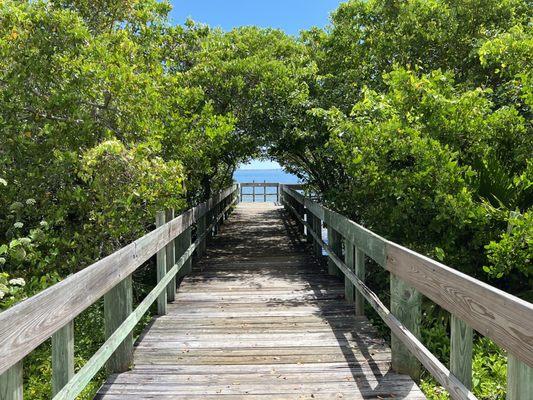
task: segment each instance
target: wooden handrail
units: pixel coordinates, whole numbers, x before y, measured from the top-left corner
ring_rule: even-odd
[[[19,363],[22,359],[40,344],[57,332],[127,277],[145,262],[222,202],[232,198],[231,204],[225,207],[222,213],[236,201],[237,186],[233,185],[207,201],[186,211],[179,216],[128,245],[57,284],[1,313],[0,314],[0,375]],[[187,251],[188,257],[182,261],[186,262],[192,253],[191,248],[197,248],[209,229],[218,221],[221,213],[217,213],[213,223],[198,233],[199,239]],[[173,274],[178,272],[179,266]]]
[[[327,252],[330,259],[378,313],[396,336],[409,350],[451,394],[454,399],[470,399],[475,398],[468,388],[441,363],[429,351],[409,329],[381,303],[379,299],[338,255],[333,248],[324,242],[316,227],[309,220],[319,219],[338,232],[346,240],[346,246],[353,245],[393,274],[395,280],[400,280],[421,293],[483,335],[491,339],[509,353],[514,365],[523,362],[523,368],[514,366],[520,371],[529,371],[525,375],[532,380],[533,354],[533,304],[493,287],[431,259],[383,238],[358,224],[297,192],[286,186],[282,186],[282,202],[308,231],[316,243]],[[516,387],[520,378],[508,375],[509,386]],[[391,282],[391,296],[395,299]],[[303,213],[307,213],[308,219],[304,218]]]

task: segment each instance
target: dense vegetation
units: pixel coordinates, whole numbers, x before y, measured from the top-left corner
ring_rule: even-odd
[[[295,38],[276,30],[247,27],[224,32],[190,22],[183,26],[171,26],[168,21],[169,5],[153,0],[66,0],[30,1],[4,0],[0,5],[0,300],[0,310],[61,280],[151,229],[155,210],[170,207],[179,211],[229,184],[238,163],[260,155],[271,157],[302,178],[327,204],[384,236],[531,301],[533,277],[531,246],[533,235],[533,124],[533,7],[529,0],[352,0],[338,6],[327,29],[312,29]],[[488,340],[476,339],[473,391],[482,399],[503,398],[505,391],[505,356]],[[35,352],[28,364],[26,388],[31,398],[48,398],[50,365],[47,345]],[[428,305],[423,333],[424,342],[446,362],[448,349],[446,314]],[[83,336],[100,325],[101,305],[97,305],[77,319],[77,362],[84,363],[104,335]],[[369,279],[386,296],[386,277],[376,270]],[[429,379],[422,386],[435,398],[446,397]],[[144,271],[135,289],[140,297],[151,277]]]

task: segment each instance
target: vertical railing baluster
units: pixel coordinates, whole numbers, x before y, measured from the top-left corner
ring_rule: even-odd
[[[156,260],[157,264],[157,282],[160,282],[166,274],[166,248],[164,247],[157,252]],[[158,296],[157,305],[158,315],[167,315],[167,291],[165,290]],[[158,211],[156,217],[156,227],[164,226],[165,222],[165,213],[162,211]]]
[[[345,264],[351,271],[355,272],[355,248],[352,242],[345,238]],[[356,289],[349,279],[345,276],[345,300],[350,304],[354,304],[355,293]]]
[[[175,258],[175,241],[171,240],[165,247],[166,255],[166,271],[168,272],[173,267]],[[175,299],[176,287],[176,281],[175,276],[170,282],[167,287],[167,301],[172,303]],[[174,215],[174,209],[170,209],[166,211],[166,215],[165,217],[167,222],[173,221],[175,213]]]
[[[0,375],[0,399],[5,400],[23,400],[23,361],[20,361],[11,367],[6,371]]]
[[[74,321],[71,321],[52,335],[52,393],[54,397],[70,380],[74,374]]]
[[[133,303],[132,284],[132,275],[126,277],[112,289],[104,295],[104,314],[105,336],[107,340],[132,312]],[[128,336],[116,350],[106,364],[108,372],[113,373],[125,372],[129,369],[132,363],[133,347],[133,337],[131,331]]]
[[[469,389],[471,389],[472,383],[472,364],[473,342],[473,330],[463,321],[452,314],[450,317],[451,332],[450,341],[450,371]]]
[[[512,354],[508,354],[507,381],[507,400],[514,400],[531,399],[533,395],[533,368],[524,363]]]
[[[204,214],[204,215],[198,218],[196,226],[196,233],[197,237],[199,237],[205,232],[206,228],[206,214]],[[198,259],[202,257],[205,252],[206,246],[206,238],[204,237],[200,242],[197,249],[197,257]]]
[[[341,260],[343,259],[342,252],[342,236],[326,222],[327,226],[328,241],[328,245],[332,250],[334,254],[338,256]],[[328,273],[331,275],[344,276],[333,261],[328,258]]]
[[[421,296],[419,292],[391,273],[390,276],[390,290],[391,300],[390,309],[392,314],[412,333],[418,338],[420,338],[421,306]],[[417,359],[396,336],[392,333],[391,342],[391,351],[392,367],[396,372],[409,375],[415,380],[419,380],[421,371],[420,363]]]
[[[317,234],[318,238],[322,238],[322,223],[321,219],[313,214],[314,224],[313,231]],[[315,255],[316,255],[318,259],[322,259],[323,254],[322,253],[322,248],[320,243],[316,240],[314,241]]]
[[[366,273],[365,259],[365,255],[363,251],[356,246],[354,249],[354,260],[355,274],[360,280],[364,282]],[[355,315],[357,316],[361,316],[365,315],[364,309],[365,307],[365,300],[363,295],[357,290],[354,291]]]

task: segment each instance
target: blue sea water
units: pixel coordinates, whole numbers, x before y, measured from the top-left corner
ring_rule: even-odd
[[[239,183],[265,182],[272,183],[295,184],[300,182],[296,176],[287,173],[280,169],[240,169],[235,172],[234,179]],[[265,189],[266,189],[267,201],[276,201],[277,197],[276,194],[277,188],[273,187],[269,187],[267,188],[255,188],[256,197],[255,198],[255,202],[263,202],[264,200]],[[242,201],[247,202],[253,200],[253,190],[250,186],[246,188],[242,188],[243,192]]]
[[[298,179],[295,175],[289,174],[285,172],[281,169],[239,169],[234,173],[234,178],[238,183],[259,182],[269,182],[290,184],[294,184],[299,183]]]

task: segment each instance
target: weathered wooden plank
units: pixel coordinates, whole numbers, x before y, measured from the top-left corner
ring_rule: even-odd
[[[393,274],[390,274],[390,280],[391,312],[402,324],[404,328],[409,330],[411,334],[420,339],[421,309],[421,297],[419,293]],[[409,350],[399,338],[392,334],[391,339],[392,361],[392,368],[397,372],[410,375],[414,380],[419,380],[421,372],[420,364],[418,360]]]
[[[108,292],[104,297],[104,311],[105,333],[106,339],[110,338],[113,334],[129,316],[132,313],[133,301],[132,276],[130,275]],[[133,361],[133,337],[131,331],[106,363],[106,368],[109,373],[116,373],[128,371]]]
[[[345,261],[344,261],[346,265],[350,270],[355,271],[355,249],[352,243],[348,241],[345,241]],[[345,299],[349,304],[353,304],[355,301],[355,293],[356,289],[348,278],[344,276],[345,286]]]
[[[156,264],[157,282],[159,283],[164,277],[167,273],[166,249],[162,248],[157,252],[156,259]],[[166,315],[167,311],[167,291],[165,290],[159,294],[157,301],[157,311],[158,315]],[[165,214],[162,210],[156,213],[156,227],[161,227],[165,225]]]
[[[329,245],[333,252],[341,259],[343,258],[342,253],[342,236],[329,225],[327,225],[327,220],[326,220],[328,240]],[[334,262],[328,259],[328,273],[331,275],[339,275],[339,271]]]
[[[0,320],[0,373],[2,373],[21,359],[58,330],[72,320],[145,262],[174,238],[169,233],[172,227],[177,223],[172,222],[167,226],[163,226],[151,232],[128,245],[57,284],[1,313]],[[193,208],[190,212],[193,223],[199,217],[205,214],[209,204],[214,204],[234,192],[236,186],[232,186],[214,197],[211,201]],[[178,229],[173,229],[173,234],[177,235],[181,233]]]
[[[388,241],[387,246],[387,269],[442,307],[465,322],[474,329],[489,338],[527,364],[533,367],[533,304],[527,302],[417,253]]]
[[[383,238],[369,230],[341,215],[324,207],[324,212],[327,218],[328,223],[346,239],[350,241],[367,255],[376,261],[380,266],[385,266],[386,260],[385,246],[387,242]]]
[[[23,400],[23,368],[22,361],[19,361],[8,369],[8,370],[0,374],[0,399],[5,400]]]
[[[507,384],[507,400],[512,400],[533,399],[533,368],[520,361],[515,355],[508,355]]]
[[[322,230],[323,228],[322,221],[319,217],[315,216],[314,217],[314,231],[320,238],[322,235]],[[319,242],[315,240],[314,244],[315,250],[315,254],[318,259],[320,259],[323,257],[322,248]]]
[[[205,215],[198,220],[196,227],[197,231],[197,235],[199,234],[203,234],[206,230],[207,224],[207,220]],[[205,238],[199,245],[197,252],[197,257],[199,258],[203,257],[204,253],[205,253],[206,247],[207,244]]]
[[[192,228],[189,228],[182,233],[176,240],[177,244],[176,245],[176,251],[175,253],[176,257],[176,261],[181,257],[186,250],[190,247],[191,243],[191,236]],[[184,266],[179,273],[178,276],[180,278],[192,272],[192,258],[189,258],[186,262]]]
[[[67,384],[74,374],[74,321],[72,321],[52,335],[52,394],[55,395]],[[1,395],[0,398],[4,399]]]
[[[175,251],[175,241],[171,240],[165,247],[166,257],[166,271],[170,270],[174,264],[176,258]],[[175,297],[176,289],[176,278],[172,279],[167,287],[167,301],[170,302],[174,301]],[[175,217],[174,215],[174,211],[175,210],[171,209],[166,211],[165,216],[165,221],[173,221]]]
[[[305,247],[287,236],[288,231],[294,232],[297,225],[288,219],[285,229],[279,219],[282,214],[274,205],[243,203],[225,224],[219,235],[213,238],[202,261],[205,272],[197,271],[185,278],[174,303],[168,305],[168,314],[158,319],[141,337],[135,351],[135,368],[128,373],[111,378],[100,392],[100,396],[132,396],[166,398],[230,398],[234,396],[249,399],[257,395],[265,399],[291,398],[294,393],[299,398],[328,398],[320,395],[358,399],[398,398],[411,399],[425,398],[409,377],[389,372],[390,350],[384,341],[377,338],[375,330],[365,318],[354,316],[353,306],[342,302],[344,284],[339,278],[327,276],[313,257],[305,256]],[[264,230],[277,223],[283,228],[276,230]]]
[[[191,257],[206,233],[205,231],[190,247],[175,264],[169,272],[164,275],[154,288],[143,300],[139,305],[111,335],[93,356],[58,394],[53,399],[58,400],[75,399],[77,395],[81,392],[94,376],[102,367],[133,329],[149,308],[162,294],[166,294],[166,287],[184,265],[187,259]],[[158,213],[158,219],[164,218],[163,213]],[[212,228],[212,224],[207,228]],[[221,218],[220,214],[217,218]]]
[[[450,354],[450,370],[467,388],[471,389],[472,385],[472,365],[473,343],[473,330],[465,323],[455,316],[451,314],[450,318],[451,326],[451,333],[450,337],[451,341]]]
[[[385,266],[386,262],[386,251],[385,253],[386,240],[371,231],[339,214],[315,202],[292,190],[286,188],[284,191],[294,198],[299,202],[303,202],[307,208],[310,208],[313,214],[325,220],[327,224],[331,225],[333,229],[340,233],[345,239],[351,241],[354,245],[362,250],[367,255],[376,261],[380,265]]]
[[[384,305],[374,292],[362,281],[332,252],[329,255],[340,269],[350,280],[367,301],[376,311],[398,339],[402,341],[405,346],[426,368],[451,394],[453,398],[474,400],[476,397],[423,345],[418,338],[405,327]],[[315,232],[311,232],[317,242],[319,242],[324,249],[329,250],[329,246],[318,237]]]
[[[355,265],[354,272],[357,277],[363,282],[365,282],[366,272],[365,259],[365,255],[363,251],[358,248],[355,248]],[[365,300],[363,295],[356,289],[355,290],[354,300],[355,306],[355,316],[361,316],[365,315]]]

